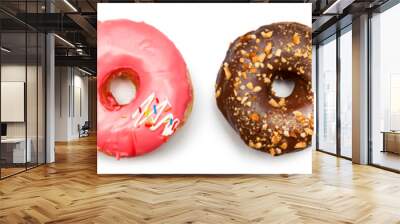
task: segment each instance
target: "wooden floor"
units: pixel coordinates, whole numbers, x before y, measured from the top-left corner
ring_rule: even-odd
[[[382,152],[379,150],[374,150],[373,155],[373,160],[374,164],[380,165],[382,166],[391,168],[396,170],[400,170],[400,155],[398,154],[393,153],[389,152]]]
[[[353,165],[348,161],[318,152],[314,154],[314,175],[230,176],[97,176],[96,171],[96,150],[94,138],[86,138],[81,141],[57,145],[57,163],[40,167],[0,181],[0,223],[185,223],[386,223],[400,223],[400,175],[372,167]]]
[[[1,175],[2,178],[5,177],[21,172],[26,170],[24,166],[23,168],[1,168],[1,174],[2,176]]]

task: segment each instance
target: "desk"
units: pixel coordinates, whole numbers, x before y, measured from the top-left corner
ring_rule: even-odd
[[[31,162],[31,145],[32,143],[30,138],[27,138],[27,142],[26,153],[25,150],[25,138],[4,138],[6,139],[1,139],[2,151],[2,152],[1,156],[5,159],[7,163],[20,163]],[[12,148],[9,147],[11,146]]]
[[[398,154],[400,154],[400,131],[384,131],[380,132],[383,134],[383,148],[382,152],[390,152]]]

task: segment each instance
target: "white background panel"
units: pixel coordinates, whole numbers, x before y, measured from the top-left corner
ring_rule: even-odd
[[[147,4],[98,4],[98,20],[103,21],[113,19],[130,19],[137,22],[143,21],[155,27],[161,31],[173,41],[182,54],[188,66],[194,87],[194,103],[192,113],[184,127],[177,132],[168,142],[152,153],[143,156],[132,158],[123,158],[119,160],[99,152],[97,169],[99,174],[254,174],[292,173],[310,174],[312,169],[312,152],[311,147],[303,151],[287,154],[277,157],[272,157],[268,154],[250,149],[241,140],[229,125],[217,108],[214,93],[214,87],[218,71],[228,49],[229,43],[239,36],[266,24],[290,21],[302,23],[311,27],[311,4],[262,4],[258,3],[228,4]]]

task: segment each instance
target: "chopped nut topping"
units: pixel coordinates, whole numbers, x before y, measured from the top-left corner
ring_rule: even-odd
[[[283,151],[279,148],[276,148],[275,150],[277,154],[281,154],[282,152]]]
[[[274,155],[276,154],[274,148],[270,148],[269,151],[272,156],[276,156]]]
[[[313,130],[309,128],[305,128],[304,130],[307,134],[312,136],[313,134]]]
[[[276,99],[271,98],[268,103],[272,106],[277,108],[278,106],[279,108],[279,104],[274,100]]]
[[[258,113],[254,112],[251,114],[250,115],[250,119],[255,122],[258,122],[260,119],[260,117]]]
[[[269,125],[265,123],[265,124],[262,125],[262,130],[267,130],[268,126]]]
[[[271,70],[273,70],[273,66],[269,63],[268,62],[267,67]]]
[[[261,142],[257,142],[254,146],[255,148],[260,149],[262,147],[262,143]]]
[[[242,45],[242,42],[239,42],[233,47],[237,48]]]
[[[251,101],[248,101],[244,104],[249,107],[250,107],[252,103]]]
[[[272,48],[272,43],[270,42],[268,42],[265,47],[264,52],[268,55],[270,52]]]
[[[286,129],[283,134],[285,135],[283,136],[289,137],[290,136],[288,131]]]
[[[254,147],[255,146],[253,142],[250,140],[248,144],[250,147]]]
[[[260,53],[262,54],[258,55],[258,59],[261,63],[262,62],[265,60],[266,54],[264,53]]]
[[[266,77],[265,79],[264,77],[264,83],[270,83],[272,81],[270,79]]]
[[[254,63],[258,62],[258,57],[256,56],[252,56],[251,59],[252,63]]]
[[[299,111],[295,111],[291,112],[297,117],[300,116],[302,116],[302,113]]]
[[[221,88],[218,88],[216,92],[216,98],[218,98],[221,94]]]
[[[303,67],[299,67],[299,69],[298,69],[301,74],[304,74],[305,72]]]
[[[272,37],[273,31],[270,31],[266,32],[262,31],[261,34],[264,38],[268,38]]]
[[[296,143],[297,144],[293,147],[296,149],[305,148],[307,146],[306,142],[300,142]]]
[[[304,132],[303,132],[299,135],[303,138],[304,138],[308,135]]]
[[[287,143],[285,142],[283,143],[279,146],[279,147],[284,150],[288,149],[287,148]]]
[[[281,139],[281,137],[278,133],[277,135],[273,135],[271,138],[271,143],[275,145],[279,143]]]
[[[275,53],[275,56],[280,57],[281,55],[281,49],[277,49]]]
[[[246,36],[250,39],[256,39],[257,38],[255,34],[250,34]]]
[[[285,106],[286,102],[285,103],[285,98],[281,98],[278,104],[280,105],[278,106]]]
[[[248,98],[247,96],[246,96],[242,98],[241,102],[243,105]]]
[[[297,33],[295,33],[292,38],[292,42],[297,45],[300,44],[300,35]]]
[[[253,89],[253,85],[252,82],[248,82],[246,85],[247,88],[249,89]]]
[[[253,90],[254,92],[258,92],[262,90],[263,89],[259,86],[257,86],[253,88]]]
[[[228,67],[226,66],[224,66],[223,70],[224,68],[225,78],[227,80],[229,80],[230,79],[232,75],[231,72],[230,72]]]

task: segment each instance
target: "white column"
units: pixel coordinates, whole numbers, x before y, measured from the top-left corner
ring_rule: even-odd
[[[46,35],[46,163],[50,163],[55,162],[55,146],[54,142],[55,128],[55,45],[54,34],[50,33]],[[51,1],[46,1],[47,12],[54,12],[54,7]]]
[[[363,15],[353,20],[352,27],[352,61],[353,67],[352,92],[353,96],[352,105],[352,159],[354,163],[361,164],[368,164],[368,37],[368,15]]]
[[[47,145],[46,154],[46,163],[51,163],[55,161],[55,148],[54,144],[55,126],[55,57],[54,50],[55,46],[54,41],[54,34],[47,34],[46,41],[47,48],[46,57],[47,62],[46,73],[46,99],[47,103],[46,112],[47,117],[46,118],[46,141]]]

